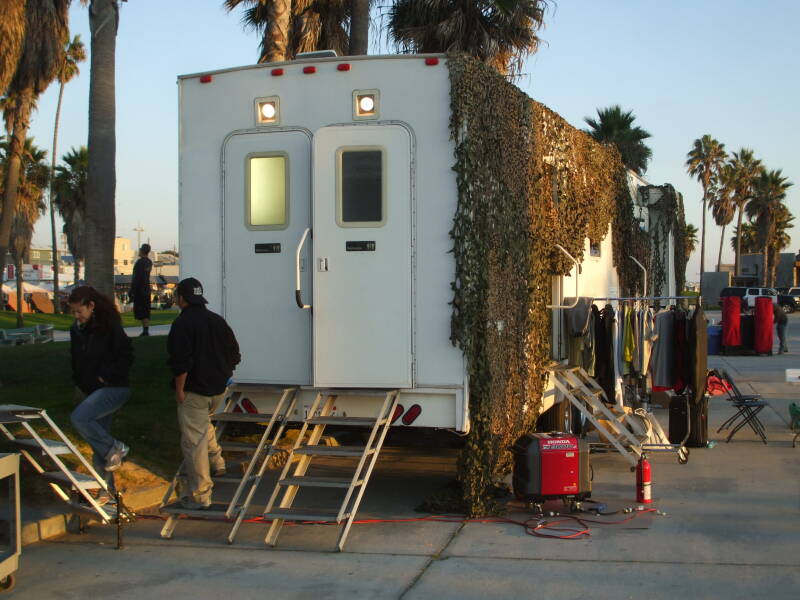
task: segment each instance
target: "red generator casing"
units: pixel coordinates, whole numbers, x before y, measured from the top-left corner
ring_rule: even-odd
[[[586,441],[567,433],[552,432],[527,434],[518,439],[513,448],[514,457],[513,484],[513,492],[518,498],[530,501],[542,501],[555,498],[569,498],[582,499],[591,496],[591,482],[589,458],[589,446]]]

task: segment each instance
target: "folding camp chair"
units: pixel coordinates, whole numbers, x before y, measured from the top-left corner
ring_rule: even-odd
[[[736,413],[725,421],[716,432],[730,428],[730,433],[726,439],[726,443],[730,441],[738,431],[747,425],[760,437],[764,444],[767,444],[767,438],[763,424],[757,416],[768,404],[759,394],[744,395],[739,389],[730,375],[724,369],[720,373],[722,379],[728,382],[730,388],[727,392],[732,405],[737,409]]]
[[[789,410],[791,421],[790,427],[795,434],[792,441],[792,447],[795,448],[797,439],[800,435],[800,406],[793,402],[789,406]]]

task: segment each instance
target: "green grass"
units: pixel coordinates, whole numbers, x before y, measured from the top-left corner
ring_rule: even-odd
[[[40,324],[53,324],[56,330],[68,331],[74,320],[71,315],[30,313],[24,315],[25,326],[34,326]],[[151,325],[156,325],[171,324],[177,316],[179,314],[177,310],[155,310],[151,312]],[[17,328],[16,313],[11,311],[0,311],[0,328]],[[124,327],[130,327],[139,326],[140,322],[134,319],[132,312],[126,312],[122,314],[122,322]]]
[[[131,460],[164,477],[171,478],[180,460],[180,451],[174,394],[169,385],[170,374],[166,364],[166,338],[162,336],[133,338],[135,358],[131,373],[131,397],[127,404],[117,413],[113,427],[114,436],[131,446]],[[69,416],[75,405],[69,358],[69,342],[54,343],[0,348],[0,403],[25,405],[44,408],[73,441],[79,439],[70,422]]]

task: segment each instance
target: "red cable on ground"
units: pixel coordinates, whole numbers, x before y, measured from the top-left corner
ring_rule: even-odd
[[[425,517],[397,519],[372,519],[354,520],[352,524],[406,523],[415,522],[474,523],[506,523],[520,526],[525,529],[526,534],[541,538],[571,540],[592,537],[588,523],[592,523],[604,525],[619,525],[632,521],[641,513],[657,512],[654,507],[632,511],[628,517],[615,521],[604,521],[581,516],[556,514],[557,520],[549,520],[535,517],[522,521],[501,517],[465,519],[456,516],[440,515],[433,515]],[[332,525],[337,523],[323,521],[308,521],[296,522],[288,521],[283,525]],[[262,517],[256,517],[243,520],[244,523],[271,523],[271,521]],[[224,521],[231,522],[233,520],[198,517],[183,517],[188,520],[211,521]],[[164,517],[157,515],[137,515],[138,518],[164,520]],[[558,527],[559,524],[574,522],[581,527]],[[547,530],[554,533],[545,533]]]

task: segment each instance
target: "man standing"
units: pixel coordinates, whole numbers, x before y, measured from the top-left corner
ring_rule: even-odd
[[[150,275],[152,268],[152,262],[148,256],[151,250],[151,246],[146,243],[141,245],[139,252],[140,257],[136,262],[133,268],[132,280],[129,294],[133,302],[135,319],[140,320],[142,324],[142,331],[141,336],[149,336],[149,328],[151,304],[151,292]]]
[[[788,353],[788,346],[786,340],[785,331],[788,319],[787,315],[777,303],[773,304],[774,318],[779,345],[778,354],[784,353]]]
[[[189,489],[184,491],[181,500],[184,508],[203,509],[210,507],[212,487],[211,475],[220,476],[225,473],[225,465],[210,416],[216,412],[223,399],[227,385],[235,367],[241,361],[239,347],[233,332],[224,319],[206,308],[202,285],[197,279],[188,278],[179,282],[176,294],[181,313],[172,324],[167,341],[168,363],[173,375],[182,448]]]

